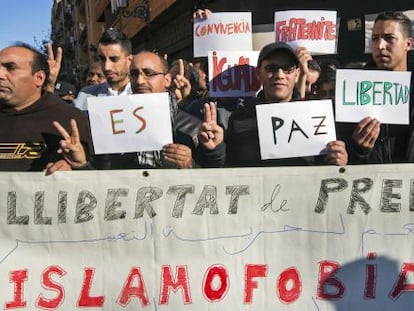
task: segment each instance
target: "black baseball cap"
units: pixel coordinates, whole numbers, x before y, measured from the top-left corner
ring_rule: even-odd
[[[64,81],[58,81],[55,86],[55,89],[54,94],[60,96],[71,95],[75,95],[76,93],[76,87],[72,84],[68,82]]]
[[[283,51],[287,53],[287,54],[291,56],[295,63],[295,65],[299,65],[299,59],[294,49],[286,43],[284,42],[275,42],[267,45],[262,48],[259,54],[257,68],[261,65],[262,61],[266,59],[276,52],[279,51]]]

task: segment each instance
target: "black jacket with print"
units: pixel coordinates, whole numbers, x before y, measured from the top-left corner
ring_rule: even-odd
[[[51,93],[45,93],[41,98],[31,105],[19,111],[13,110],[15,109],[0,103],[0,171],[40,171],[45,169],[47,163],[56,161],[63,158],[56,152],[59,147],[59,142],[62,138],[53,125],[53,121],[57,121],[70,133],[71,131],[70,120],[75,119],[77,123],[83,145],[88,155],[92,148],[92,144],[88,122],[84,115],[81,111],[66,103]]]

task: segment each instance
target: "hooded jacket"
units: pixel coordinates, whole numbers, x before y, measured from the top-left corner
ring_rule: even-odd
[[[47,163],[56,161],[62,159],[62,156],[57,153],[59,146],[59,141],[63,139],[53,125],[53,121],[57,121],[70,133],[71,128],[70,123],[70,119],[75,119],[78,127],[81,139],[87,154],[92,150],[92,144],[88,122],[81,111],[67,104],[56,96],[50,93],[45,93],[35,102],[31,105],[19,111],[14,110],[13,108],[5,105],[0,105],[0,171],[40,171],[45,169]]]

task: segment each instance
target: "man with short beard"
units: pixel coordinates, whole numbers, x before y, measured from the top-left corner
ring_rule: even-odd
[[[385,163],[414,162],[414,134],[412,128],[413,124],[414,84],[414,80],[411,76],[411,85],[410,108],[411,113],[410,122],[410,126],[404,125],[381,125],[377,119],[369,117],[364,118],[357,126],[352,134],[353,146],[354,150],[351,153],[351,158],[358,163]],[[378,15],[374,23],[371,40],[372,62],[367,64],[367,69],[375,69],[395,71],[413,71],[413,66],[408,61],[408,52],[411,48],[413,44],[411,32],[412,27],[410,19],[406,15],[401,12],[395,11],[390,11]]]
[[[113,28],[108,28],[102,35],[98,43],[98,58],[102,67],[103,72],[106,78],[106,82],[100,84],[87,86],[81,89],[77,97],[74,101],[74,105],[81,110],[87,111],[87,97],[94,96],[109,96],[128,95],[132,94],[129,78],[129,70],[132,59],[132,45],[127,36],[118,30]]]

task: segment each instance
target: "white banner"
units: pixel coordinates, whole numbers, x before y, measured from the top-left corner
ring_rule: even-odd
[[[251,12],[230,12],[226,13],[215,13],[210,15],[208,19],[198,20],[200,19],[195,20],[193,27],[193,57],[207,57],[209,51],[220,50],[234,51],[241,50],[252,50],[252,23]]]
[[[336,23],[337,25],[336,11],[314,10],[288,10],[286,11],[277,11],[274,15],[274,26],[275,42],[285,42],[292,46],[295,49],[299,47],[306,47],[308,51],[314,54],[336,54]]]
[[[214,97],[254,97],[261,86],[256,74],[256,69],[259,52],[257,51],[212,51],[208,53],[209,79],[209,96]]]
[[[1,228],[0,261],[1,301],[4,310],[82,310],[210,310],[322,310],[326,311],[351,310],[377,311],[382,310],[411,311],[414,299],[414,255],[413,251],[414,195],[412,174],[414,165],[349,166],[344,169],[332,166],[302,167],[171,170],[87,171],[58,173],[48,176],[38,173],[0,173]]]
[[[343,122],[353,122],[357,123],[367,116],[374,117],[383,123],[396,124],[409,124],[410,84],[411,72],[372,70],[337,69],[336,74],[336,90],[335,95],[336,117],[336,121]]]
[[[328,142],[336,140],[335,122],[334,121],[332,100],[315,100],[313,101],[304,101],[284,103],[266,104],[256,106],[261,157],[263,160],[270,159],[289,158],[305,156],[310,156],[322,154]]]
[[[105,154],[144,151],[161,150],[164,145],[172,142],[172,129],[170,111],[169,98],[168,93],[153,93],[151,94],[141,94],[118,96],[88,97],[88,109],[95,154]]]

